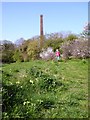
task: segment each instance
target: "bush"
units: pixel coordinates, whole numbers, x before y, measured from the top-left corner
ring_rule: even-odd
[[[14,53],[13,57],[14,61],[21,62],[23,61],[23,58],[21,52],[17,49]]]
[[[88,46],[88,40],[83,40],[77,39],[79,40],[70,41],[63,43],[63,46],[62,44],[61,48],[63,52],[63,58],[67,59],[68,58],[72,57],[75,58],[89,58],[90,56],[90,48]]]
[[[32,59],[33,60],[34,59],[38,59],[39,58],[39,54],[40,50],[38,41],[34,40],[32,41],[30,41],[27,49],[27,56],[28,54],[30,61]]]
[[[52,48],[50,47],[49,47],[45,50],[44,48],[43,52],[40,53],[40,57],[45,60],[51,60],[55,58],[55,53],[54,53]]]
[[[6,50],[2,52],[2,63],[10,63],[14,62],[13,57],[14,52],[12,51]]]
[[[1,44],[0,45],[1,49],[0,50],[0,55],[2,58],[2,62],[5,63],[9,63],[14,62],[13,57],[14,52],[15,48],[14,44],[10,41],[5,40],[1,42],[3,43]],[[1,61],[1,60],[0,59],[0,61]]]

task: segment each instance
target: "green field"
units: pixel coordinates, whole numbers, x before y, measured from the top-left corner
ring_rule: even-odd
[[[88,60],[81,60],[77,59],[79,60],[67,60],[66,62],[62,61],[61,62],[47,61],[36,60],[36,61],[18,63],[4,64],[2,66],[2,78],[3,90],[2,88],[3,94],[2,93],[3,101],[3,118],[7,117],[8,118],[87,118],[88,116]]]

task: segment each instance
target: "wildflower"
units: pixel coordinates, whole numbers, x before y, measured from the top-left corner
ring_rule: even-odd
[[[28,76],[24,74],[23,76],[22,74],[22,77],[26,77]]]
[[[36,78],[36,81],[38,81],[38,78]]]
[[[62,77],[62,81],[63,80],[66,78]]]
[[[27,103],[25,102],[22,104],[25,105]]]
[[[40,103],[42,103],[44,101],[40,99],[41,100],[36,100]]]
[[[57,77],[57,75],[53,75],[56,77]]]
[[[28,101],[26,101],[22,104],[25,105],[31,103]]]
[[[12,82],[9,83],[12,85]]]
[[[1,86],[0,90],[2,93],[3,88]]]
[[[30,80],[30,83],[33,84],[33,82],[34,81]]]
[[[27,105],[28,104],[31,102],[27,101]]]
[[[79,52],[78,55],[80,54]]]
[[[20,84],[19,80],[18,82],[17,80],[16,84]]]

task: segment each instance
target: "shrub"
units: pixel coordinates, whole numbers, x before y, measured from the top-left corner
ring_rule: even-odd
[[[14,62],[13,57],[14,52],[15,48],[14,44],[10,41],[5,40],[1,42],[3,43],[1,44],[0,45],[1,49],[0,50],[0,55],[2,58],[2,62],[5,63],[9,63]],[[1,60],[0,59],[0,61],[1,61]]]
[[[44,48],[43,52],[40,53],[40,57],[45,60],[51,60],[55,58],[55,53],[54,53],[52,48],[50,47],[49,47],[45,50]]]
[[[39,58],[39,54],[40,50],[38,41],[34,40],[32,41],[30,41],[27,49],[27,55],[28,55],[30,60],[33,59],[38,59]]]
[[[61,47],[61,48],[63,52],[63,58],[65,58],[66,59],[71,57],[76,58],[89,58],[90,56],[90,48],[88,46],[88,40],[81,40],[79,39],[77,40],[65,42],[63,44]]]
[[[14,62],[13,57],[14,52],[12,51],[6,50],[2,52],[2,62],[5,63],[10,63]]]
[[[13,57],[14,61],[21,62],[23,61],[23,58],[21,52],[17,49],[14,53]]]

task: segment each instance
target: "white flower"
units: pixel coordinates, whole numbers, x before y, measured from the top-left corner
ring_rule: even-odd
[[[79,52],[78,55],[80,54]]]

